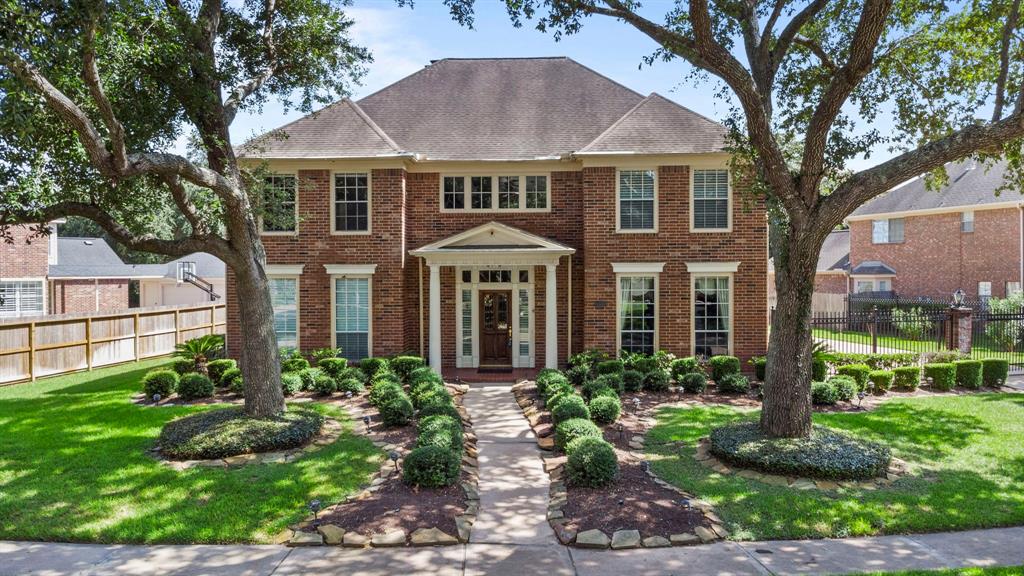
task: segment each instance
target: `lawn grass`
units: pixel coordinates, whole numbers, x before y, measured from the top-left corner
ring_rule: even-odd
[[[945,349],[945,341],[939,343],[933,340],[918,340],[890,335],[878,335],[877,340],[878,349],[895,350],[923,354]],[[1009,352],[1001,349],[991,344],[987,336],[982,334],[973,336],[971,357],[975,359],[992,358],[1006,358],[1015,364],[1024,361],[1024,351],[1016,350]],[[815,338],[848,343],[863,348],[865,353],[870,352],[873,337],[868,332],[856,331],[841,331],[828,328],[813,328],[812,333]]]
[[[0,388],[0,539],[118,543],[235,543],[268,542],[286,527],[309,514],[304,508],[313,497],[332,504],[360,487],[378,467],[382,456],[369,440],[346,432],[333,444],[287,464],[252,465],[233,469],[196,468],[178,473],[146,455],[166,421],[210,407],[141,407],[131,403],[130,396],[140,389],[139,380],[146,371],[167,361],[157,360]],[[344,412],[318,404],[319,409],[350,426]]]
[[[894,399],[869,412],[816,414],[814,422],[890,445],[895,456],[907,461],[913,473],[883,490],[842,489],[838,491],[798,490],[774,486],[736,476],[715,474],[692,459],[696,442],[716,426],[745,419],[757,419],[757,411],[742,412],[728,407],[663,408],[657,413],[658,425],[647,434],[648,448],[657,475],[683,489],[713,503],[735,539],[761,539],[835,537],[956,530],[1024,524],[1024,394],[981,394],[973,395]]]
[[[1020,566],[1014,567],[989,567],[985,568],[975,567],[937,570],[922,570],[890,572],[857,573],[861,576],[1020,576],[1024,575],[1024,567]]]

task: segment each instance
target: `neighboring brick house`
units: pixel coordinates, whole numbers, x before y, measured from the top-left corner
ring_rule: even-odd
[[[996,195],[1004,183],[1005,161],[988,168],[968,160],[947,165],[948,184],[938,191],[927,190],[922,178],[911,180],[864,205],[847,219],[851,231],[850,252],[850,283],[852,292],[891,292],[903,297],[925,297],[948,299],[953,292],[961,288],[969,298],[1000,297],[1021,289],[1024,278],[1024,203],[1018,190],[1006,190]]]
[[[849,278],[850,234],[848,229],[834,230],[825,240],[820,251],[817,264],[814,289],[814,294],[847,295],[849,290]],[[769,261],[768,289],[770,302],[775,302],[774,262]]]
[[[570,354],[590,347],[648,352],[664,349],[680,355],[733,353],[744,358],[764,353],[767,341],[767,229],[763,205],[736,201],[745,183],[730,181],[723,127],[656,94],[645,97],[567,58],[444,59],[358,102],[344,100],[243,145],[240,156],[251,166],[268,170],[264,230],[278,343],[307,350],[338,345],[349,359],[409,352],[426,356],[432,365],[450,371],[529,369],[565,365]],[[240,339],[237,301],[228,297],[228,346]],[[234,292],[234,276],[228,271],[228,295]]]

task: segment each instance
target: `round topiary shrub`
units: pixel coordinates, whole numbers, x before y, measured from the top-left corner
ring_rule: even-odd
[[[310,409],[290,408],[279,416],[264,418],[251,418],[246,415],[242,407],[207,411],[177,419],[167,424],[162,431],[158,441],[161,452],[168,458],[179,460],[215,459],[242,454],[295,448],[303,445],[319,433],[325,418],[318,413]]]
[[[552,417],[553,421],[557,424],[572,418],[590,419],[590,413],[582,397],[574,394],[568,395],[563,399],[558,402],[556,406],[551,409]]]
[[[620,360],[614,359],[600,362],[596,365],[596,371],[599,375],[603,374],[622,373],[625,369],[624,363]]]
[[[841,366],[836,369],[837,375],[843,375],[852,377],[856,382],[860,390],[866,389],[869,377],[871,372],[871,368],[865,364],[850,364],[848,365]]]
[[[556,447],[560,450],[565,450],[565,447],[572,441],[578,438],[586,436],[590,436],[599,438],[603,437],[600,428],[589,420],[578,418],[573,418],[564,421],[558,424],[555,429],[554,440]]]
[[[703,373],[698,360],[694,357],[674,359],[670,365],[670,370],[673,380],[679,383],[686,374],[695,373]]]
[[[395,397],[404,393],[400,384],[388,381],[384,381],[375,384],[371,387],[368,398],[371,405],[379,408]]]
[[[618,394],[621,394],[626,388],[625,380],[626,374],[631,371],[627,371],[622,373],[612,373],[601,375],[593,380],[594,385],[599,389],[605,387],[612,389]]]
[[[356,367],[348,366],[339,378],[339,380],[348,379],[355,379],[365,386],[369,381],[369,379],[363,371]]]
[[[606,387],[603,387],[596,390],[593,395],[588,405],[596,399],[600,397],[609,397],[617,400],[621,397],[618,393],[611,389]]]
[[[368,377],[372,379],[378,371],[387,367],[389,362],[384,358],[364,358],[359,363],[359,367]]]
[[[710,452],[724,462],[770,474],[833,480],[865,480],[884,475],[891,459],[890,449],[880,444],[860,439],[824,427],[814,426],[808,438],[771,438],[764,436],[757,423],[745,422],[713,429],[710,435]]]
[[[644,376],[640,371],[629,369],[631,370],[626,370],[621,374],[622,388],[623,392],[630,393],[634,393],[640,391],[643,386]],[[614,377],[614,375],[608,375],[604,377]]]
[[[193,372],[183,375],[179,380],[177,390],[178,395],[183,399],[187,400],[191,400],[203,398],[208,398],[213,396],[215,387],[209,377],[203,374]]]
[[[190,359],[178,358],[173,361],[172,366],[172,370],[178,374],[179,376],[194,372],[197,369],[194,361]]]
[[[151,399],[154,395],[159,394],[162,398],[166,398],[176,391],[179,381],[179,377],[178,373],[172,370],[164,369],[160,369],[149,372],[145,375],[142,380],[143,389],[147,399]]]
[[[224,386],[222,379],[224,372],[233,368],[237,368],[237,362],[233,359],[220,359],[211,361],[207,365],[207,371],[210,378],[217,386]]]
[[[603,390],[611,390],[611,388],[602,381],[598,380],[593,380],[588,382],[581,388],[580,392],[585,401],[589,402],[597,393]]]
[[[549,396],[548,388],[553,382],[558,381],[564,378],[560,371],[556,369],[546,368],[540,371],[536,377],[535,382],[539,393],[543,396]]]
[[[414,386],[423,381],[436,379],[440,380],[440,376],[432,369],[426,366],[423,366],[414,370],[410,373],[409,382],[410,386]]]
[[[856,396],[859,390],[855,380],[848,376],[833,376],[826,381],[834,386],[839,400],[849,402]]]
[[[645,356],[641,357],[635,357],[631,364],[631,368],[645,375],[659,368],[657,359],[649,356]]]
[[[656,369],[644,375],[643,385],[643,389],[652,392],[664,392],[669,390],[670,380],[668,373],[660,369]]]
[[[315,393],[322,396],[327,396],[333,394],[337,388],[337,384],[334,378],[323,372],[318,372],[315,376],[312,384],[310,390]]]
[[[297,372],[311,368],[309,362],[298,353],[282,359],[281,364],[281,372]]]
[[[683,375],[680,380],[677,381],[679,385],[685,392],[690,393],[699,394],[705,391],[707,384],[707,379],[702,372],[691,372]]]
[[[958,386],[973,390],[981,389],[983,382],[983,363],[979,360],[961,360],[953,362],[956,368],[956,382]]]
[[[869,381],[871,382],[873,392],[880,395],[888,392],[892,388],[895,376],[894,372],[886,370],[876,370],[869,373]]]
[[[408,396],[403,393],[392,398],[380,407],[381,419],[386,426],[403,426],[408,424],[412,417],[414,412],[413,406]]]
[[[434,488],[452,485],[458,480],[461,466],[461,452],[433,445],[416,447],[405,457],[403,467],[403,481],[409,485]]]
[[[432,394],[423,399],[418,407],[418,413],[421,418],[434,415],[448,415],[461,421],[461,417],[456,408],[450,395],[446,391],[442,394]]]
[[[419,420],[417,426],[417,438],[416,443],[417,447],[432,445],[455,451],[462,451],[463,433],[460,420],[449,415],[432,415]]]
[[[721,379],[729,375],[735,374],[739,374],[741,370],[740,360],[736,356],[720,355],[711,357],[708,362],[711,372],[711,377],[716,383]]]
[[[1007,359],[988,358],[982,360],[983,368],[983,382],[986,387],[998,388],[1004,384],[1008,378],[1009,362]]]
[[[814,356],[812,359],[812,379],[820,381],[825,379],[828,374],[828,365],[825,359],[819,356]]]
[[[302,381],[299,375],[293,372],[287,372],[281,374],[282,391],[284,395],[289,396],[293,395],[302,389]]]
[[[719,392],[726,394],[746,394],[750,389],[750,385],[748,379],[744,376],[737,373],[733,373],[722,377],[715,381]]]
[[[391,368],[399,377],[402,381],[407,383],[411,381],[411,375],[413,371],[419,368],[424,367],[425,363],[424,359],[418,356],[399,356],[392,359],[389,363]]]
[[[316,378],[321,374],[320,368],[308,368],[294,373],[298,374],[302,382],[302,390],[313,390]]]
[[[371,388],[379,384],[386,383],[392,383],[400,385],[402,384],[396,373],[387,368],[381,368],[373,376],[369,378]]]
[[[897,367],[893,369],[894,376],[893,387],[899,390],[910,391],[916,390],[920,383],[921,377],[921,368],[918,366],[908,366],[904,367]]]
[[[932,388],[942,391],[947,391],[952,390],[956,382],[956,376],[957,368],[955,364],[951,363],[930,363],[924,365],[924,374],[925,378],[930,380]]]
[[[592,379],[592,374],[591,367],[586,364],[581,364],[569,368],[565,373],[566,377],[573,386],[582,386],[587,382]]]
[[[432,384],[427,387],[421,387],[417,389],[418,393],[412,397],[415,408],[420,408],[424,405],[434,402],[441,401],[447,403],[451,403],[452,399],[450,394],[444,386],[436,384]]]
[[[341,379],[344,373],[347,369],[347,358],[329,357],[327,358],[323,358],[318,361],[317,366],[322,372],[328,375],[336,380]]]
[[[767,361],[766,357],[761,356],[759,357],[755,357],[750,359],[749,363],[754,367],[755,377],[757,380],[762,382],[765,380]]]
[[[619,473],[619,468],[616,454],[612,445],[601,438],[596,437],[584,436],[569,443],[565,448],[568,455],[565,467],[567,481],[570,485],[595,488],[608,485],[615,481]]]
[[[576,395],[576,389],[566,381],[556,381],[548,386],[544,397],[550,408],[550,401],[554,399],[556,396],[565,395]]]
[[[335,381],[337,391],[344,393],[358,394],[364,391],[365,387],[362,381],[358,379],[350,377],[346,377]]]
[[[615,422],[621,414],[621,402],[617,395],[613,396],[607,396],[601,395],[593,398],[588,406],[592,420],[597,423],[603,425]]]
[[[228,388],[230,392],[237,394],[244,394],[244,383],[242,373],[239,368],[230,368],[223,373],[221,381],[222,386],[224,386]]]
[[[563,391],[551,397],[545,404],[546,407],[549,412],[553,412],[553,411],[561,401],[567,398],[572,397],[577,395],[574,391]]]
[[[423,381],[410,389],[410,398],[412,399],[414,406],[418,407],[423,399],[427,396],[434,394],[442,394],[447,395],[447,390],[444,385],[436,381]]]
[[[838,391],[834,384],[827,382],[812,382],[811,387],[811,395],[812,403],[816,405],[833,405],[837,403],[839,399]]]

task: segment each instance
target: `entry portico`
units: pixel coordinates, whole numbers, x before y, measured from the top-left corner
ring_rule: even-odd
[[[440,373],[442,362],[442,343],[441,266],[455,267],[456,293],[456,368],[498,367],[535,368],[535,271],[538,266],[545,266],[545,367],[558,368],[557,268],[561,258],[576,253],[574,248],[502,223],[492,221],[411,251],[411,255],[421,257],[429,269],[429,364]]]

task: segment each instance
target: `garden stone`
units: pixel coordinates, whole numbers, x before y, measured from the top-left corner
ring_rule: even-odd
[[[837,483],[830,481],[816,481],[816,485],[818,489],[825,490],[835,490],[839,488],[839,486]]]
[[[788,480],[785,477],[777,475],[765,475],[762,481],[768,484],[778,486],[788,486],[789,484]]]
[[[538,447],[543,450],[550,451],[554,450],[555,445],[554,442],[554,438],[549,436],[544,438],[538,438],[537,441]]]
[[[473,523],[471,519],[464,515],[460,515],[455,518],[459,541],[464,543],[469,541],[472,523]]]
[[[814,489],[816,486],[815,482],[809,479],[800,478],[796,480],[791,486],[791,487],[802,490]]]
[[[373,547],[393,547],[404,546],[406,542],[406,531],[399,529],[380,534],[376,534],[372,536],[370,542]]]
[[[338,545],[342,543],[346,530],[338,526],[331,524],[327,524],[318,527],[317,530],[323,537],[325,545]]]
[[[672,545],[671,541],[661,536],[652,536],[643,539],[642,542],[643,547],[648,548],[655,548],[668,547]]]
[[[575,542],[575,546],[582,548],[591,548],[600,549],[607,548],[611,542],[609,538],[603,531],[596,529],[591,529],[577,534]]]
[[[564,525],[560,525],[554,528],[556,536],[561,544],[568,545],[573,543],[577,536],[577,531],[573,529],[565,527]]]
[[[702,526],[699,526],[694,529],[696,534],[700,539],[703,543],[707,543],[712,542],[719,539],[718,535],[710,529],[706,528]]]
[[[683,533],[679,534],[675,534],[670,536],[669,540],[673,546],[684,546],[693,545],[701,542],[701,538],[693,533]]]
[[[291,539],[289,540],[288,545],[293,547],[316,546],[320,546],[324,544],[323,536],[319,533],[299,532],[295,532]]]
[[[342,545],[349,548],[363,548],[367,546],[370,540],[367,536],[354,532],[345,532],[347,533],[343,536]]]
[[[564,514],[562,510],[557,508],[553,508],[548,510],[547,515],[547,519],[550,520],[561,518],[564,518]]]
[[[444,532],[436,527],[430,528],[422,528],[415,530],[411,536],[411,542],[412,546],[453,545],[458,544],[458,539]]]
[[[712,525],[711,529],[719,538],[724,539],[728,537],[728,531],[724,527],[717,523]]]
[[[638,548],[641,544],[641,537],[639,531],[635,530],[619,530],[613,533],[611,544],[611,549],[621,549]]]

